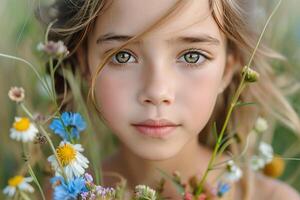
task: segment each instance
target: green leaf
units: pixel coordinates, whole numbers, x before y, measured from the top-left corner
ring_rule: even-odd
[[[237,108],[235,107],[239,107],[251,105],[257,105],[255,106],[259,105],[255,102],[244,102],[238,101],[234,107]]]
[[[213,124],[212,130],[213,134],[213,135],[217,141],[218,138],[217,127],[216,122],[215,121]]]

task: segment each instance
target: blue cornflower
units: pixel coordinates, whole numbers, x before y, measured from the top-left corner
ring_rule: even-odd
[[[54,177],[50,180],[52,184],[59,184],[54,188],[53,199],[54,200],[77,200],[79,195],[84,192],[86,192],[88,191],[86,187],[84,178],[80,177],[70,180],[66,183],[63,177],[59,176],[55,176],[57,177]]]
[[[217,193],[218,197],[221,197],[230,190],[230,185],[227,183],[222,182],[218,182]]]
[[[81,115],[79,113],[65,112],[63,114],[62,112],[61,118],[55,119],[52,121],[49,127],[50,129],[54,131],[55,134],[59,135],[62,139],[70,141],[74,139],[74,138],[79,139],[79,136],[80,132],[84,131],[86,127],[86,123],[83,119]],[[69,131],[69,135],[68,133]]]

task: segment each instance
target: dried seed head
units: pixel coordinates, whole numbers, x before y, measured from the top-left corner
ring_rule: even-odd
[[[23,88],[21,87],[13,87],[9,90],[8,95],[11,100],[16,102],[19,103],[23,101],[25,97],[25,92]]]

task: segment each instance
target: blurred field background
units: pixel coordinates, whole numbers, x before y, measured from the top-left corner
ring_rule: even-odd
[[[28,107],[35,111],[43,113],[49,111],[49,100],[41,90],[37,79],[30,69],[22,63],[4,58],[0,57],[0,137],[0,189],[4,188],[9,177],[14,175],[23,164],[21,153],[20,144],[9,139],[9,130],[14,119],[14,116],[20,113],[15,104],[9,101],[7,94],[11,86],[21,86],[25,88],[26,92],[26,103]],[[29,60],[43,72],[43,60],[37,56],[36,47],[37,43],[44,40],[44,30],[35,18],[34,8],[41,2],[32,0],[0,0],[0,53],[8,54],[24,58]],[[282,63],[273,62],[278,73],[287,72],[296,77],[300,77],[300,14],[299,10],[300,4],[300,0],[286,0],[273,20],[267,32],[266,37],[270,43],[270,46],[287,57],[288,63],[283,66]],[[300,157],[300,141],[294,133],[280,124],[277,124],[274,135],[273,146],[277,154],[284,155],[291,157]],[[287,182],[300,192],[300,161],[288,161],[284,174],[279,178]],[[291,103],[300,115],[300,89],[299,84],[293,87],[292,90],[286,92]],[[274,4],[274,0],[261,0],[262,9],[269,13]],[[105,150],[104,154],[111,151],[111,146],[106,146],[108,143],[101,143],[100,148]],[[1,191],[0,199],[3,199]]]

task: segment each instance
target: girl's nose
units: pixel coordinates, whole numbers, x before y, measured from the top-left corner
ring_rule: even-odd
[[[155,69],[157,70],[153,70],[144,76],[145,81],[144,79],[141,84],[143,87],[140,92],[138,96],[139,102],[143,105],[151,105],[158,106],[162,104],[169,105],[171,105],[174,101],[175,96],[174,91],[175,87],[174,89],[175,78],[173,74],[167,73],[166,74],[166,70],[162,69]]]

